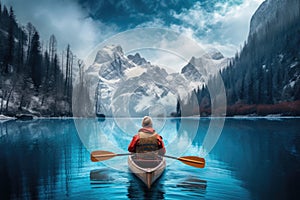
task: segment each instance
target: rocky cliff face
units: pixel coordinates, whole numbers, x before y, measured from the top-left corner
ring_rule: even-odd
[[[254,14],[251,19],[250,26],[249,36],[251,36],[255,33],[258,33],[264,29],[265,27],[271,25],[267,23],[269,23],[277,19],[282,20],[286,23],[288,23],[296,17],[299,16],[300,8],[300,4],[299,0],[265,0],[259,7]]]
[[[243,103],[248,104],[275,104],[287,101],[290,102],[300,100],[300,53],[299,49],[300,41],[300,0],[265,0],[252,17],[250,30],[247,42],[237,57],[230,64],[231,66],[226,69],[222,75],[227,91],[227,96],[229,104]]]

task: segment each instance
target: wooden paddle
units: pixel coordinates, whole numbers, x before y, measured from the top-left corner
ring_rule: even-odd
[[[164,155],[164,157],[165,157],[178,160],[187,165],[192,166],[198,168],[204,168],[205,166],[205,159],[200,157],[194,156],[187,156],[179,157],[175,157]]]
[[[205,159],[200,157],[194,156],[190,156],[178,157],[180,158],[164,155],[164,157],[165,157],[178,160],[187,165],[192,166],[198,168],[204,168],[205,166]],[[113,152],[99,150],[97,151],[93,151],[91,154],[91,161],[94,162],[102,161],[110,159],[116,156],[121,156],[132,155],[132,153],[118,154],[113,153]]]
[[[131,155],[131,153],[120,154],[116,154],[112,152],[99,150],[97,151],[93,151],[91,154],[91,161],[95,162],[107,160],[112,158],[116,156],[122,156]]]

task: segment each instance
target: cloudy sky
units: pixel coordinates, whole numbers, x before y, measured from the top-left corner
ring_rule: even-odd
[[[191,0],[187,1],[171,0],[132,0],[130,1],[120,0],[20,0],[1,0],[2,4],[9,6],[13,6],[18,21],[24,25],[29,22],[36,26],[43,40],[46,41],[53,33],[57,38],[60,49],[64,47],[69,43],[74,52],[80,57],[84,57],[98,44],[118,33],[136,28],[149,27],[167,28],[180,33],[196,41],[200,44],[209,47],[213,47],[221,51],[225,56],[230,57],[234,55],[247,38],[249,30],[249,25],[251,17],[263,0]]]

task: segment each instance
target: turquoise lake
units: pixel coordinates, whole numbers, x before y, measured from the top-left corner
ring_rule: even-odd
[[[153,126],[162,136],[166,145],[167,154],[179,157],[184,155],[205,156],[206,166],[202,169],[195,168],[184,164],[177,160],[167,159],[167,167],[161,178],[149,189],[132,174],[128,171],[127,156],[118,157],[102,162],[90,162],[90,152],[94,150],[105,150],[120,153],[126,152],[129,142],[139,126],[141,119],[107,119],[103,121],[94,119],[40,119],[27,121],[13,120],[0,122],[0,199],[219,199],[300,199],[300,118],[227,118],[225,122],[220,135],[213,136],[216,141],[210,145],[211,149],[203,154],[203,144],[212,121],[218,119],[200,118],[190,118],[186,119],[157,119]]]

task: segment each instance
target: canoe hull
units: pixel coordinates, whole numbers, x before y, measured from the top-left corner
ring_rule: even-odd
[[[133,156],[129,156],[128,159],[128,165],[130,170],[141,180],[146,184],[148,188],[151,188],[151,185],[161,176],[164,171],[166,166],[166,162],[164,158],[154,167],[143,167],[137,164],[132,157]]]

